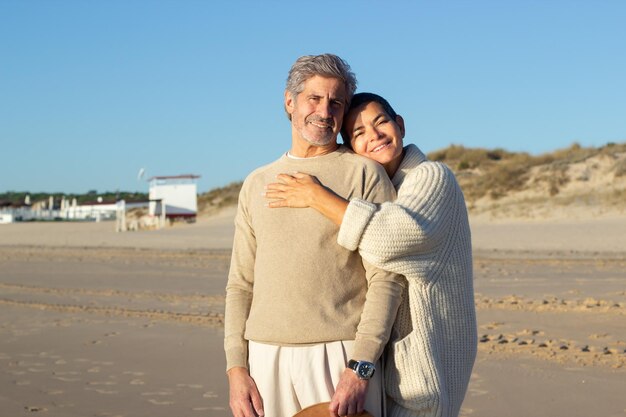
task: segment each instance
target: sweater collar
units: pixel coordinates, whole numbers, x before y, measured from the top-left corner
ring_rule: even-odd
[[[410,144],[404,147],[404,156],[397,171],[393,177],[392,183],[397,190],[404,180],[407,174],[418,166],[418,165],[427,160],[427,158],[417,146],[413,144]]]
[[[292,157],[286,152],[281,156],[280,161],[291,165],[296,165],[301,167],[306,166],[309,164],[317,165],[321,160],[331,160],[337,158],[346,153],[351,152],[348,148],[340,144],[336,150],[327,154],[322,155],[313,157],[305,158]]]

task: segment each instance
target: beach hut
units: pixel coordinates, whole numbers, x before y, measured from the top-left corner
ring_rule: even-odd
[[[150,201],[149,210],[149,214],[153,216],[163,216],[169,219],[176,219],[181,218],[190,221],[195,221],[197,213],[197,185],[196,180],[201,176],[188,174],[189,175],[165,176],[156,176],[149,179],[149,197]]]

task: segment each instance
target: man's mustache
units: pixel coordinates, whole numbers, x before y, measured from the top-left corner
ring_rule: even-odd
[[[330,128],[334,128],[334,120],[331,118],[324,118],[317,116],[311,116],[307,118],[307,122],[314,122],[328,125]]]

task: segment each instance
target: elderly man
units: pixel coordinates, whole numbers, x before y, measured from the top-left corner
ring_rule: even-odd
[[[382,416],[382,398],[381,373],[377,362],[387,341],[401,298],[405,278],[373,267],[358,255],[337,245],[337,227],[312,209],[268,210],[262,197],[266,185],[282,172],[302,171],[312,174],[344,198],[359,198],[378,203],[394,199],[394,189],[382,167],[351,152],[335,141],[356,86],[356,80],[347,63],[333,54],[300,57],[290,69],[283,103],[292,127],[291,149],[278,160],[253,172],[246,179],[240,193],[231,265],[226,292],[225,345],[230,393],[230,404],[234,417],[250,417],[267,414],[272,417],[288,417],[311,404],[330,401],[330,415],[344,416],[366,410],[375,416]]]

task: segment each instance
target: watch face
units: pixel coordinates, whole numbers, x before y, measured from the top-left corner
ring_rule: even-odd
[[[362,362],[360,362],[357,371],[358,376],[362,379],[370,379],[373,374],[375,369],[373,365],[374,364]]]

